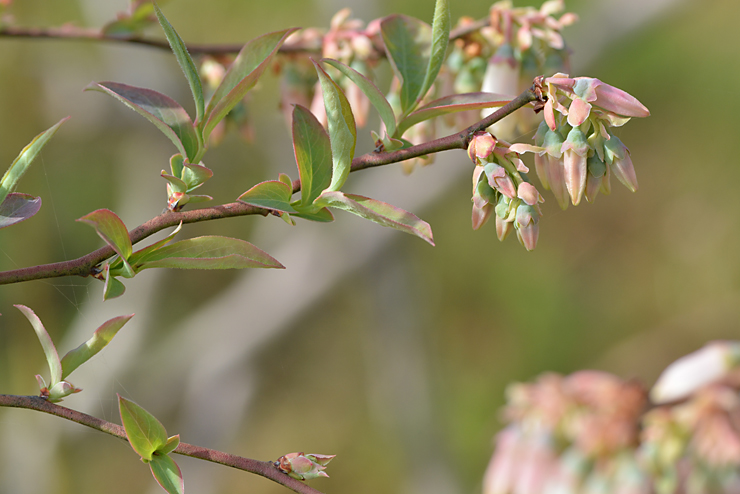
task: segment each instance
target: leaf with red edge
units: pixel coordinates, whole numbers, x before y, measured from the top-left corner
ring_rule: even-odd
[[[511,101],[510,97],[493,93],[479,92],[450,95],[433,101],[415,111],[398,124],[398,136],[403,135],[404,132],[414,125],[423,121],[442,115],[463,111],[476,110],[500,106],[503,106]]]
[[[99,236],[119,255],[125,266],[128,266],[127,259],[132,255],[132,245],[125,225],[117,215],[108,209],[99,209],[88,214],[76,220],[88,224],[94,228]],[[129,274],[133,277],[133,271]],[[125,273],[129,269],[124,269]]]
[[[254,186],[240,196],[238,200],[256,207],[276,210],[293,214],[297,212],[290,204],[290,199],[292,195],[292,186],[280,181],[265,181]]]
[[[386,203],[366,197],[352,194],[347,194],[337,191],[325,191],[315,203],[322,205],[342,209],[384,226],[393,228],[419,237],[434,246],[431,226],[411,213]]]
[[[21,193],[10,193],[0,205],[0,229],[4,228],[23,221],[30,218],[36,214],[40,209],[42,202],[41,198]]]
[[[243,99],[246,94],[254,85],[271,62],[278,49],[296,28],[292,28],[263,35],[248,42],[242,49],[225,75],[219,86],[209,100],[203,120],[198,123],[203,130],[203,139],[206,143],[210,134],[214,127]]]
[[[76,348],[70,351],[61,359],[62,371],[62,379],[66,379],[74,370],[94,356],[108,344],[117,333],[133,316],[132,315],[120,316],[110,319],[97,328],[91,338]]]
[[[227,237],[215,236],[203,236],[176,242],[156,250],[140,258],[137,264],[137,271],[149,268],[212,269],[272,268],[284,268],[283,265],[263,251],[246,241]]]
[[[105,81],[88,85],[84,90],[92,90],[108,94],[138,113],[155,125],[160,131],[172,141],[182,155],[194,160],[201,147],[191,118],[182,106],[171,98],[154,90],[113,82]]]
[[[301,206],[308,206],[330,185],[332,177],[332,150],[329,137],[321,124],[309,110],[299,105],[295,105],[293,113],[292,128],[294,152],[300,175],[301,189]]]
[[[21,311],[31,324],[41,344],[47,360],[50,370],[50,381],[47,387],[50,389],[62,380],[62,365],[57,351],[51,338],[40,320],[33,310],[23,305],[18,304],[13,306]]]
[[[161,487],[170,494],[184,494],[184,482],[180,468],[172,458],[166,454],[154,454],[149,464],[152,474]]]
[[[120,415],[129,443],[134,450],[143,460],[147,462],[151,461],[154,452],[167,444],[168,440],[166,430],[159,420],[147,411],[134,402],[117,395],[119,402],[119,409]]]

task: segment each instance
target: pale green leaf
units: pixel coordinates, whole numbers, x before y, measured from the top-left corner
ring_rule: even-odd
[[[332,161],[332,149],[329,137],[321,124],[309,110],[297,104],[293,110],[292,129],[294,152],[299,171],[301,184],[301,205],[306,206],[312,203],[331,183],[333,166]]]
[[[106,346],[116,334],[120,328],[124,326],[133,316],[133,314],[125,316],[118,316],[107,321],[97,328],[90,339],[73,350],[69,351],[61,360],[62,370],[62,379],[66,379],[74,370],[91,358]]]
[[[161,487],[170,494],[184,494],[184,482],[180,468],[170,456],[165,454],[154,454],[149,464],[152,474]]]
[[[48,385],[49,389],[58,384],[62,379],[62,365],[56,349],[52,340],[39,318],[31,309],[23,305],[13,305],[21,311],[31,324],[40,342],[46,357],[50,370],[50,381]]]
[[[119,402],[119,410],[122,422],[126,435],[131,446],[138,455],[145,461],[151,461],[153,453],[166,444],[168,440],[167,434],[164,427],[158,419],[134,402],[117,395]]]

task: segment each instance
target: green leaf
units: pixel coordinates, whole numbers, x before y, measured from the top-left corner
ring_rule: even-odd
[[[345,182],[350,172],[356,144],[356,126],[349,102],[341,89],[316,61],[312,60],[316,68],[321,86],[328,123],[331,146],[333,168],[331,182],[327,190],[335,191],[340,189]]]
[[[145,248],[135,252],[132,255],[129,259],[130,263],[135,269],[139,262],[139,260],[148,255],[152,252],[160,248],[171,241],[177,233],[181,230],[182,226],[182,221],[181,223],[165,238]]]
[[[62,380],[62,365],[56,349],[52,340],[39,318],[31,309],[23,305],[13,305],[21,311],[31,324],[40,342],[46,357],[50,370],[50,381],[47,387],[50,389]]]
[[[402,15],[392,15],[385,18],[381,24],[381,32],[387,54],[394,72],[402,83],[400,95],[401,103],[401,111],[405,115],[412,111],[418,101],[426,95],[421,94],[425,82],[430,60],[432,29],[429,25],[420,20]]]
[[[182,172],[184,165],[184,157],[180,154],[174,154],[170,159],[170,161],[172,176],[178,177],[182,177]]]
[[[159,267],[164,268],[195,269],[231,269],[254,268],[285,268],[278,261],[248,242],[232,238],[217,236],[205,236],[179,241],[156,250],[139,259],[137,270]]]
[[[185,164],[182,174],[182,178],[188,187],[188,192],[193,190],[201,185],[213,176],[213,172],[208,168],[200,164]]]
[[[151,414],[135,403],[122,397],[117,394],[119,402],[119,410],[122,422],[126,435],[131,446],[138,455],[146,462],[152,461],[153,453],[166,444],[168,440],[166,431],[163,425]]]
[[[117,279],[112,275],[110,273],[110,267],[107,263],[104,268],[104,272],[103,275],[105,280],[104,285],[104,300],[108,300],[122,295],[125,291],[125,285]]]
[[[268,181],[257,184],[241,195],[238,199],[243,202],[258,207],[267,208],[289,213],[296,213],[297,211],[291,206],[290,201],[292,194],[292,187],[281,181]]]
[[[511,97],[494,93],[480,92],[470,93],[456,94],[437,99],[420,108],[409,115],[398,124],[398,135],[400,136],[413,126],[421,122],[441,115],[463,111],[474,110],[502,106],[511,101]]]
[[[171,189],[175,192],[185,193],[188,189],[188,185],[181,179],[177,177],[167,174],[163,169],[160,175],[164,178],[169,182]]]
[[[274,55],[285,40],[296,28],[284,30],[266,34],[250,41],[244,46],[225,75],[219,86],[209,100],[204,118],[203,139],[206,143],[212,130],[246,94],[256,83],[259,78],[269,65]]]
[[[327,191],[322,194],[317,201],[318,204],[345,210],[381,225],[390,227],[419,237],[434,246],[431,228],[429,224],[408,212],[386,203],[362,196],[351,194],[347,194],[337,191]]]
[[[170,453],[176,449],[180,443],[180,438],[179,434],[174,436],[170,437],[165,445],[158,449],[156,453],[160,455],[166,455]]]
[[[446,57],[451,25],[450,11],[449,7],[448,0],[436,0],[435,9],[432,27],[432,32],[431,51],[423,85],[421,90],[417,98],[419,100],[424,97],[434,82]]]
[[[332,150],[329,137],[321,124],[309,110],[300,105],[296,105],[293,112],[292,127],[293,145],[300,176],[301,186],[301,205],[306,206],[310,204],[330,185],[332,177]]]
[[[293,205],[298,212],[293,214],[294,216],[311,221],[322,222],[333,222],[334,219],[333,215],[329,209],[325,207],[319,209],[313,204],[303,210],[300,205],[294,203]]]
[[[184,494],[184,482],[180,468],[170,456],[165,454],[155,454],[149,463],[152,474],[161,487],[170,494]]]
[[[196,108],[196,122],[200,121],[204,114],[204,106],[205,106],[201,81],[198,72],[192,59],[190,56],[184,43],[178,34],[155,3],[154,7],[156,15],[174,54],[189,84],[194,100]]]
[[[0,205],[0,229],[4,228],[28,219],[36,214],[40,209],[42,202],[41,198],[32,196],[27,194],[17,193],[10,193]]]
[[[94,228],[97,233],[121,258],[125,264],[127,259],[131,256],[132,250],[132,245],[126,227],[120,218],[113,212],[107,209],[99,209],[88,214],[76,220],[88,224]]]
[[[338,61],[330,59],[322,59],[322,62],[326,63],[336,68],[358,86],[361,91],[365,94],[378,113],[386,128],[386,132],[388,136],[393,136],[396,131],[396,122],[394,113],[392,108],[385,96],[370,79],[352,68]]]
[[[6,198],[15,188],[18,182],[25,173],[37,155],[61,125],[63,123],[71,117],[66,117],[58,122],[54,125],[34,138],[28,145],[24,147],[0,180],[0,205],[4,202]]]
[[[97,83],[91,83],[85,89],[104,93],[110,95],[141,115],[152,123],[166,136],[171,140],[181,154],[193,160],[199,152],[201,147],[190,117],[183,107],[173,99],[163,94],[153,90],[114,82],[105,81]]]
[[[124,326],[133,316],[133,314],[125,316],[118,316],[107,321],[97,328],[90,339],[75,349],[70,351],[61,359],[62,371],[62,379],[66,379],[74,370],[91,358],[106,346],[116,334],[120,328]]]

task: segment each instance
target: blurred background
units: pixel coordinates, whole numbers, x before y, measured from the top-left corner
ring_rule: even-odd
[[[642,380],[648,387],[667,363],[715,338],[737,338],[740,304],[740,195],[734,193],[740,174],[734,147],[740,133],[737,90],[740,4],[732,0],[570,1],[565,5],[581,19],[563,32],[573,52],[573,74],[597,77],[638,97],[653,116],[631,121],[618,135],[631,151],[641,189],[634,195],[613,179],[613,194],[562,212],[547,191],[537,250],[527,253],[513,237],[499,244],[493,223],[475,232],[470,229],[470,163],[464,152],[445,152],[434,163],[406,177],[398,164],[351,175],[347,188],[414,212],[432,225],[437,246],[340,212],[332,224],[299,223],[292,228],[276,218],[244,217],[185,226],[179,237],[218,234],[249,240],[284,263],[286,270],[204,272],[149,270],[129,281],[124,297],[103,303],[100,281],[65,278],[0,287],[0,393],[37,394],[34,374],[47,375],[45,359],[31,326],[11,304],[25,304],[38,313],[62,354],[85,340],[98,325],[116,315],[137,313],[107,349],[75,373],[71,382],[85,390],[62,404],[118,423],[116,392],[147,408],[184,441],[268,461],[293,451],[338,455],[327,471],[332,478],[310,482],[322,492],[479,493],[507,383],[530,380],[544,371],[568,372],[591,367]],[[175,149],[152,125],[111,98],[81,90],[92,81],[110,80],[156,89],[191,107],[188,87],[173,57],[164,50],[111,44],[0,38],[0,167],[6,168],[31,138],[66,115],[71,116],[20,183],[19,191],[43,197],[40,214],[0,233],[0,271],[75,258],[103,245],[92,229],[73,220],[98,208],[110,208],[131,228],[162,212],[166,184],[158,175]],[[66,421],[24,410],[0,409],[0,493],[162,492],[126,443]],[[364,21],[399,12],[431,21],[433,1],[285,0],[266,2],[172,0],[163,9],[186,43],[241,43],[267,32],[291,26],[327,27],[334,12],[348,5]],[[216,174],[201,190],[227,203],[255,184],[284,172],[297,177],[289,134],[278,109],[277,77],[265,75],[249,106],[256,138],[249,144],[231,132],[203,160]],[[124,2],[26,0],[14,6],[18,26],[103,25],[128,6]],[[178,456],[189,493],[286,492],[281,486],[249,474]],[[486,17],[490,1],[452,2],[452,16]],[[370,151],[373,119],[358,141],[358,154]]]

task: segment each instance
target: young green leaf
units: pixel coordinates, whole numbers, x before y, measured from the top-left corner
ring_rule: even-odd
[[[225,75],[222,81],[210,99],[203,120],[197,119],[198,124],[203,130],[203,139],[206,143],[213,128],[222,120],[256,83],[259,78],[269,65],[274,55],[285,40],[297,28],[292,28],[263,35],[248,42],[242,49]]]
[[[381,32],[387,55],[395,74],[402,83],[400,95],[401,111],[405,115],[412,111],[418,101],[425,96],[421,92],[424,86],[429,65],[431,47],[432,29],[429,25],[420,20],[399,14],[386,17],[381,24]]]
[[[129,259],[131,265],[135,270],[138,265],[140,259],[146,256],[152,252],[160,248],[171,241],[182,228],[182,221],[166,238],[165,238],[140,250],[135,252],[131,255]]]
[[[325,191],[315,203],[327,206],[342,209],[384,226],[390,227],[419,237],[434,246],[431,228],[429,224],[408,212],[386,203],[362,196],[351,194],[347,194],[337,191]]]
[[[352,68],[338,61],[330,59],[322,59],[322,62],[326,63],[336,68],[357,85],[360,90],[365,94],[378,113],[386,128],[386,132],[388,136],[393,136],[396,131],[396,122],[394,113],[392,108],[385,96],[370,79]]]
[[[119,412],[126,435],[131,446],[138,455],[146,462],[151,461],[155,451],[166,445],[168,439],[166,431],[163,425],[151,414],[137,404],[118,395],[119,404]]]
[[[290,201],[292,194],[292,186],[288,185],[281,181],[268,181],[257,184],[241,195],[238,200],[251,205],[258,207],[276,210],[289,213],[296,213],[297,211],[291,206]]]
[[[133,316],[133,314],[125,316],[118,316],[107,321],[97,328],[90,339],[76,348],[70,351],[61,359],[62,373],[62,379],[66,379],[74,370],[94,356],[108,344],[116,334],[120,328],[124,326]]]
[[[66,117],[48,129],[37,136],[26,146],[21,151],[0,180],[0,204],[2,204],[6,198],[15,188],[19,180],[25,173],[37,155],[61,125],[63,123],[71,117]]]
[[[187,184],[181,179],[177,177],[167,174],[163,169],[160,175],[168,181],[171,188],[173,192],[185,193],[189,188]]]
[[[168,438],[167,443],[163,446],[157,450],[157,454],[162,455],[167,455],[173,451],[179,446],[180,442],[180,438],[179,434]]]
[[[137,271],[149,268],[212,269],[272,268],[284,268],[283,265],[263,251],[248,242],[232,238],[216,236],[205,236],[179,241],[156,250],[138,260]]]
[[[40,197],[35,197],[27,194],[17,193],[13,192],[6,196],[5,200],[0,205],[0,229],[4,228],[28,219],[36,214],[40,209],[42,201]]]
[[[321,86],[328,123],[331,146],[333,167],[331,181],[327,190],[337,191],[341,188],[345,182],[350,172],[352,159],[354,155],[356,140],[356,126],[349,102],[341,89],[316,61],[312,61],[316,68]]]
[[[39,318],[31,309],[23,305],[14,305],[17,309],[21,311],[31,324],[39,339],[46,357],[50,370],[50,381],[47,388],[51,388],[62,380],[62,365],[56,349],[52,340]]]
[[[126,227],[120,218],[114,213],[107,209],[99,209],[88,214],[76,220],[88,224],[93,227],[99,236],[118,254],[125,264],[127,259],[131,256],[132,250],[132,245]]]
[[[170,494],[184,494],[184,482],[180,468],[170,456],[166,454],[154,454],[149,464],[152,474],[161,487]]]
[[[166,136],[171,140],[181,154],[191,160],[195,159],[201,148],[192,120],[184,108],[171,98],[154,90],[105,81],[97,83],[91,83],[84,89],[105,93],[115,98],[151,122]]]
[[[188,187],[188,192],[193,190],[201,185],[213,176],[213,172],[208,168],[200,164],[185,164],[182,174],[182,178]]]
[[[200,121],[204,114],[204,99],[201,81],[198,72],[192,59],[187,50],[186,46],[178,34],[155,3],[154,8],[156,15],[174,54],[189,84],[194,100],[196,108],[196,122]]]
[[[292,130],[294,152],[299,171],[301,184],[301,198],[300,205],[305,206],[310,205],[331,182],[332,176],[332,150],[329,137],[321,124],[309,110],[297,104],[293,109]]]
[[[300,205],[294,203],[293,205],[298,212],[293,214],[293,216],[312,221],[321,222],[334,222],[334,217],[330,210],[325,207],[318,209],[317,210],[315,205],[310,205],[304,210],[302,210]]]
[[[432,27],[431,51],[423,85],[417,99],[418,100],[424,97],[436,79],[442,65],[446,57],[451,25],[450,11],[449,7],[448,0],[436,0],[435,9]]]
[[[400,136],[414,125],[423,121],[446,114],[464,111],[503,106],[512,100],[510,97],[493,93],[479,92],[475,93],[470,93],[456,94],[437,99],[418,109],[409,115],[398,124],[398,135]]]
[[[112,275],[110,273],[110,264],[105,264],[103,275],[105,280],[104,285],[104,300],[107,300],[121,296],[125,291],[125,285]]]

